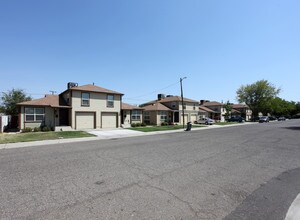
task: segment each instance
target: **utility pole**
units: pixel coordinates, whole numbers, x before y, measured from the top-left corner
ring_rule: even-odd
[[[184,78],[180,78],[181,93],[181,99],[182,109],[183,123],[183,130],[185,127],[185,122],[184,107],[183,92],[182,81],[188,77],[182,77]]]

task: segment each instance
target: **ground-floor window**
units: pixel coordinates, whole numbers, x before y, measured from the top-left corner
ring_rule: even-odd
[[[132,120],[140,120],[141,118],[141,111],[139,110],[132,110],[132,115],[131,116]]]
[[[27,107],[25,109],[25,121],[28,122],[35,122],[39,121],[39,122],[44,120],[45,113],[45,109],[43,108]]]
[[[165,111],[161,111],[160,114],[160,121],[163,122],[167,122],[167,112]]]

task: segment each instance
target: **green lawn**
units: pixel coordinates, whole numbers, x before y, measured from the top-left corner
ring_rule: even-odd
[[[21,133],[11,134],[3,133],[5,134],[0,134],[0,144],[12,143],[23,142],[35,141],[48,140],[61,139],[74,138],[89,137],[93,137],[94,135],[81,131],[66,131],[54,132],[50,131],[52,132],[39,132]]]
[[[219,125],[227,125],[236,124],[240,124],[237,122],[218,122],[214,124]]]
[[[128,128],[128,129],[137,131],[148,132],[160,131],[173,130],[183,129],[183,126],[181,125],[173,125],[169,126],[154,126],[140,127]],[[195,127],[204,127],[206,126],[200,125],[193,125],[192,128]],[[186,129],[186,126],[185,127]]]

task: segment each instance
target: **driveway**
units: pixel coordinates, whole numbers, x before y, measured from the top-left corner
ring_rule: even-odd
[[[120,138],[125,137],[131,137],[145,135],[145,133],[144,132],[129,130],[130,129],[125,129],[119,128],[121,129],[108,129],[90,130],[86,131],[91,134],[95,135],[102,139]]]

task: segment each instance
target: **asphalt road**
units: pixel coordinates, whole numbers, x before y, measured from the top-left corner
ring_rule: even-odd
[[[290,120],[290,121],[232,127],[140,137],[85,142],[0,150],[0,219],[140,219],[268,219],[283,219],[290,205],[300,191],[300,120]]]

